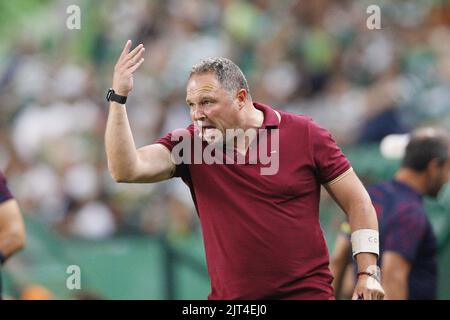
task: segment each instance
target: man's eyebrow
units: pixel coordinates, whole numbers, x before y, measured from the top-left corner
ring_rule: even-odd
[[[209,100],[215,101],[216,99],[216,97],[212,95],[205,95],[201,97],[200,96],[200,101]]]
[[[201,100],[209,99],[210,100],[215,100],[216,98],[214,96],[210,95],[203,95],[205,96],[201,96],[200,99]],[[188,98],[187,97],[186,102],[188,104],[193,102]]]
[[[186,102],[188,105],[192,103],[194,103],[190,98],[186,98]]]

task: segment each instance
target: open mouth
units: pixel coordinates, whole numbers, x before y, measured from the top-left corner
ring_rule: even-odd
[[[203,126],[202,128],[201,126],[202,132],[202,137],[208,136],[207,135],[209,130],[210,131],[216,129],[214,126]]]
[[[207,130],[210,129],[215,129],[217,128],[211,125],[205,125],[201,123],[197,123],[197,127],[199,131],[199,134],[202,136],[204,136]]]
[[[198,125],[197,127],[199,131],[199,135],[201,139],[207,141],[211,140],[215,140],[216,132],[215,134],[216,127],[212,125]]]

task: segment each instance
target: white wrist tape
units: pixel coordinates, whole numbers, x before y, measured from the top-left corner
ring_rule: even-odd
[[[364,252],[373,253],[379,256],[379,234],[377,230],[369,229],[361,229],[354,231],[351,235],[352,251],[353,257],[359,253]]]

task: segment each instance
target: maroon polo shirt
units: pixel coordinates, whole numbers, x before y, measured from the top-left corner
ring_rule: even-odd
[[[211,292],[208,299],[333,299],[332,276],[328,268],[329,255],[319,220],[320,185],[334,181],[351,170],[350,164],[332,138],[330,133],[305,116],[280,111],[281,122],[272,108],[255,102],[255,107],[264,113],[263,129],[279,129],[279,171],[274,175],[261,175],[262,163],[250,164],[187,164],[177,165],[175,176],[181,177],[189,187],[200,219],[205,247],[207,265],[211,281]],[[171,150],[178,143],[171,140],[171,133],[157,141]],[[192,124],[188,129],[192,141],[196,135]],[[266,139],[270,141],[273,134],[269,133]]]

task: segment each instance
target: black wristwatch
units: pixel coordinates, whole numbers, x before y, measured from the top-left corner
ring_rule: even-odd
[[[127,96],[122,96],[115,93],[115,91],[111,88],[110,88],[107,93],[106,98],[107,101],[112,101],[117,102],[121,104],[125,104],[127,99]]]

